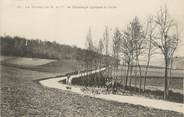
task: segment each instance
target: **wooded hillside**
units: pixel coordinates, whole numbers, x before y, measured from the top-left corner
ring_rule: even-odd
[[[1,35],[0,39],[1,45],[1,55],[12,56],[28,57],[35,58],[54,59],[74,59],[84,61],[89,58],[93,58],[93,62],[94,61],[97,59],[105,59],[105,55],[101,55],[96,52],[84,49],[79,48],[74,46],[73,47],[68,45],[60,44],[56,42],[44,41],[38,39],[30,40],[27,39],[22,37],[16,37],[6,36],[2,37]],[[113,58],[109,56],[108,58],[111,60],[113,60]]]

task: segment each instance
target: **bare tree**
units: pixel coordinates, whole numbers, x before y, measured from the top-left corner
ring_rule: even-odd
[[[144,34],[143,31],[142,26],[139,21],[137,17],[135,17],[128,27],[126,31],[124,31],[122,40],[121,51],[123,54],[124,59],[126,62],[128,66],[127,65],[127,70],[125,82],[125,87],[127,87],[127,84],[129,75],[133,75],[132,74],[134,59],[136,62],[136,66],[138,66],[140,75],[140,89],[141,87],[142,80],[141,78],[142,74],[141,73],[141,67],[139,61],[139,57],[142,53],[143,47],[144,38]],[[131,87],[131,77],[130,80],[129,84]]]
[[[121,55],[122,55],[121,57],[125,62],[127,65],[127,67],[125,79],[125,83],[124,85],[126,90],[129,76],[130,68],[130,67],[132,60],[132,55],[134,48],[132,44],[132,40],[130,39],[132,39],[130,35],[129,30],[123,32],[123,36],[121,42]]]
[[[103,65],[102,62],[103,57],[103,53],[104,45],[102,39],[100,39],[98,43],[97,51],[98,55],[98,59],[97,57],[98,61],[97,64],[98,62],[97,69],[98,69]],[[97,77],[100,76],[100,72],[96,74],[96,79],[97,85],[99,88],[100,80],[102,78]]]
[[[145,49],[146,49],[147,53],[147,59],[145,72],[144,76],[144,80],[143,91],[145,91],[145,90],[147,75],[149,69],[151,57],[154,53],[155,55],[155,49],[156,49],[153,45],[152,41],[154,37],[155,34],[154,33],[155,26],[153,17],[152,16],[148,18],[147,23],[145,30],[145,37],[146,41],[145,39],[146,45],[147,45]]]
[[[102,65],[102,60],[101,62],[103,55],[102,57],[103,53],[104,45],[102,39],[100,39],[98,43],[98,53],[100,54],[99,59],[99,67],[103,66]]]
[[[175,35],[174,35],[170,38],[173,38],[175,41],[175,46],[172,47],[172,50],[170,56],[170,72],[169,73],[170,79],[168,79],[168,87],[169,87],[171,80],[172,76],[172,72],[174,59],[174,54],[176,49],[177,49],[180,37],[179,39],[179,35],[178,26],[176,23],[175,28]]]
[[[154,45],[160,49],[163,55],[165,63],[165,73],[164,78],[165,76],[164,89],[164,99],[167,99],[168,97],[169,90],[168,83],[168,69],[170,64],[171,66],[171,59],[174,53],[174,52],[178,45],[178,38],[177,34],[175,30],[176,30],[176,24],[173,19],[169,16],[167,8],[165,7],[166,8],[161,8],[157,15],[155,17],[155,22],[157,26],[156,28],[157,33],[157,37],[154,41]]]
[[[109,52],[109,30],[107,26],[105,26],[105,30],[103,34],[104,47],[105,51],[105,57],[106,55],[105,60],[105,65],[107,68],[107,77],[109,77],[109,69],[110,71],[109,66],[109,62],[108,58]]]
[[[121,42],[121,37],[122,35],[118,28],[116,28],[113,34],[113,53],[114,57],[116,60],[114,62],[114,71],[115,75],[114,73],[115,81],[116,84],[117,80],[118,75],[117,74],[119,70],[118,71],[119,61],[119,54]]]
[[[92,69],[92,60],[93,62],[92,52],[94,47],[92,39],[91,29],[89,27],[88,35],[87,33],[86,40],[86,44],[85,42],[87,50],[86,51],[85,56],[86,70],[88,71]],[[88,75],[89,72],[87,72],[87,77],[89,77],[89,73]],[[87,86],[89,83],[88,81]]]
[[[144,40],[145,38],[143,28],[141,24],[140,23],[139,19],[136,17],[135,17],[131,23],[131,28],[132,26],[131,31],[131,35],[133,42],[133,43],[135,50],[134,49],[135,56],[136,66],[138,66],[139,70],[140,77],[138,78],[140,78],[139,81],[139,88],[140,90],[138,91],[141,91],[142,81],[142,71],[140,63],[140,56],[143,52],[144,47],[143,46]]]

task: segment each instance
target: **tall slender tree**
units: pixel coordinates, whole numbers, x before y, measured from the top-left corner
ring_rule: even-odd
[[[177,49],[178,43],[178,38],[176,28],[177,27],[175,22],[170,16],[168,12],[168,11],[167,7],[163,7],[165,8],[161,8],[155,17],[155,22],[157,26],[156,28],[157,34],[157,38],[154,40],[153,44],[160,49],[163,55],[165,63],[165,73],[164,78],[165,76],[164,85],[164,99],[168,99],[169,88],[168,85],[168,73],[169,67],[171,64],[171,59],[174,54],[176,47]]]
[[[109,64],[108,56],[109,54],[109,31],[108,26],[105,26],[105,30],[103,34],[104,47],[105,51],[105,65],[107,68],[107,77],[109,77],[109,71],[110,73]]]
[[[147,76],[150,64],[151,56],[153,56],[155,53],[156,55],[155,51],[156,49],[153,45],[152,40],[153,40],[155,35],[154,32],[155,26],[153,16],[150,16],[147,20],[147,24],[145,30],[145,41],[146,45],[147,45],[145,49],[146,49],[147,59],[145,72],[144,76],[144,80],[143,91],[144,93],[145,91]]]
[[[119,69],[118,70],[119,62],[119,54],[120,52],[121,38],[122,35],[118,28],[116,28],[113,34],[113,51],[114,57],[116,60],[114,62],[114,66],[113,64],[114,68],[114,71],[115,75],[114,73],[115,79],[115,83],[117,81]]]
[[[87,48],[85,55],[86,70],[89,71],[87,73],[87,77],[89,77],[89,72],[92,68],[93,54],[92,56],[93,47],[94,49],[93,45],[92,36],[91,29],[90,27],[86,37],[86,44],[85,42],[86,46],[86,50]],[[89,85],[89,80],[87,80],[87,85]]]

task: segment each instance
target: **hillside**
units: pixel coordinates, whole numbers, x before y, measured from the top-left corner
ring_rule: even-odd
[[[17,37],[3,36],[5,37],[0,37],[1,47],[1,55],[6,56],[11,56],[22,57],[33,58],[52,59],[63,60],[68,59],[86,62],[92,61],[90,62],[96,62],[98,58],[99,59],[103,60],[100,62],[104,62],[104,60],[106,57],[110,61],[116,60],[113,57],[107,56],[100,54],[99,54],[94,50],[95,51],[83,49],[73,46],[66,45],[57,43],[57,42],[44,41],[37,39],[28,39],[21,37]]]
[[[65,59],[59,60],[53,59],[49,59],[31,58],[24,57],[6,56],[0,56],[0,64],[3,65],[11,67],[19,68],[24,69],[35,71],[45,72],[50,73],[64,74],[68,72],[76,71],[81,69],[84,67],[81,65],[85,64],[81,61],[78,61],[74,59]]]
[[[6,36],[0,38],[1,44],[1,53],[2,55],[11,56],[29,57],[34,58],[52,59],[74,58],[79,59],[83,59],[81,58],[77,58],[81,56],[76,56],[80,53],[84,53],[85,50],[80,49],[80,48],[68,46],[69,45],[64,45],[54,42],[46,41],[42,41],[38,39],[28,39],[21,37],[14,37]],[[79,54],[82,55],[84,54]]]
[[[1,64],[10,64],[8,65],[12,64],[10,65],[24,66],[31,67],[38,66],[50,63],[51,62],[57,61],[53,59],[47,59],[33,58],[22,57],[8,56],[0,56],[1,59],[0,60]]]

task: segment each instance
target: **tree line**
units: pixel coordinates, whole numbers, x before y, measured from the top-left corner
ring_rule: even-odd
[[[59,59],[57,60],[66,59],[75,59],[79,61],[84,61],[88,60],[88,62],[90,57],[91,59],[91,55],[98,58],[105,59],[105,56],[90,50],[84,49],[79,48],[75,46],[71,46],[57,43],[57,42],[44,41],[37,39],[30,39],[30,40],[23,37],[19,37],[17,36],[13,37],[9,36],[2,36],[0,37],[1,47],[1,55],[11,56],[28,57],[34,58],[53,59]],[[108,59],[113,59],[112,57],[108,56]],[[94,60],[93,61],[94,63]]]
[[[113,57],[117,61],[109,61],[107,58],[103,59],[104,63],[107,68],[106,77],[113,77],[116,83],[118,79],[116,76],[119,69],[120,61],[126,66],[126,73],[125,78],[122,77],[120,82],[122,85],[122,81],[125,80],[123,86],[126,90],[129,84],[130,88],[132,83],[132,75],[135,71],[135,87],[139,88],[140,93],[142,90],[145,91],[146,81],[151,59],[154,54],[159,54],[163,56],[165,69],[164,74],[164,99],[168,98],[170,80],[171,78],[172,69],[175,51],[178,46],[180,39],[179,29],[177,22],[169,15],[167,7],[163,7],[154,15],[148,17],[144,23],[144,24],[141,23],[138,17],[133,18],[133,20],[128,24],[126,28],[122,30],[118,28],[114,29],[110,38],[110,36],[108,27],[106,26],[102,37],[99,41],[98,45],[94,46],[92,39],[91,29],[90,28],[86,38],[86,49],[90,51],[94,51],[101,54],[106,55],[110,55],[109,51],[111,51]],[[142,73],[142,66],[140,60],[143,55],[146,60],[146,68]],[[86,69],[88,69],[89,65],[92,65],[94,63],[88,63],[89,61],[88,59],[86,62]],[[102,60],[100,58],[96,64],[99,65]],[[111,50],[109,43],[113,43],[111,45]],[[92,55],[89,59],[93,59]],[[114,70],[116,72],[110,72]]]
[[[164,99],[168,98],[170,78],[171,76],[171,72],[173,64],[174,54],[175,51],[178,46],[179,40],[179,36],[178,25],[176,21],[170,16],[166,7],[164,7],[159,10],[156,15],[151,16],[147,19],[145,23],[146,25],[141,24],[139,19],[136,16],[127,26],[127,28],[122,31],[121,31],[117,28],[113,34],[114,34],[113,41],[114,53],[114,57],[121,58],[123,62],[127,65],[127,69],[124,87],[127,88],[128,84],[128,79],[129,81],[129,85],[131,88],[131,76],[134,68],[135,75],[140,77],[137,77],[139,81],[139,90],[143,89],[143,92],[145,89],[146,82],[148,70],[150,65],[150,61],[153,55],[158,53],[163,56],[164,60],[165,69],[164,76],[165,81],[164,82]],[[146,69],[143,75],[142,68],[140,62],[140,57],[143,56],[147,58],[146,63]],[[118,68],[118,63],[114,65]],[[136,83],[137,79],[135,81],[135,86],[136,88]],[[119,57],[119,53],[122,55]],[[143,88],[142,87],[143,84]]]

